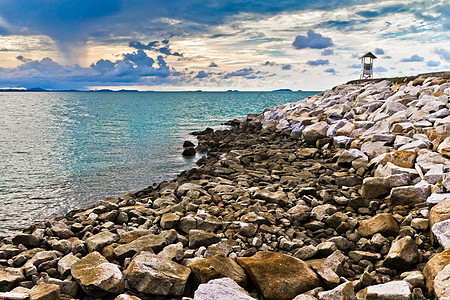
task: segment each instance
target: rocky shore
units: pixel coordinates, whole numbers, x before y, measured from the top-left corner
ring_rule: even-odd
[[[242,122],[232,121],[230,130],[206,130],[194,133],[198,139],[197,151],[209,153],[197,162],[198,167],[181,173],[177,178],[119,198],[106,198],[87,210],[70,213],[65,217],[36,224],[19,234],[0,241],[0,299],[193,299],[197,300],[266,299],[326,300],[333,299],[449,299],[450,293],[450,74],[430,75],[421,77],[347,83],[301,101],[267,109],[258,115],[250,115]]]

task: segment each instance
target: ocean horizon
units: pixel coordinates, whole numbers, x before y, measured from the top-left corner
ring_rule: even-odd
[[[217,129],[228,128],[220,124],[232,119],[241,119],[251,113],[261,113],[264,108],[301,100],[319,91],[228,92],[155,92],[44,92],[0,92],[0,100],[3,108],[0,112],[0,165],[4,166],[0,182],[0,236],[7,236],[18,232],[36,222],[63,215],[69,211],[86,207],[108,196],[123,196],[162,181],[173,179],[182,171],[193,167],[199,156],[192,158],[182,158],[182,143],[186,140],[196,141],[190,132],[211,127]]]

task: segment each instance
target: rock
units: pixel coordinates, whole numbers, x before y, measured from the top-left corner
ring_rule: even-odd
[[[195,144],[188,140],[187,140],[183,142],[183,148],[191,147],[195,147]]]
[[[426,201],[430,194],[430,185],[420,185],[418,186],[406,186],[396,187],[392,188],[390,196],[390,201],[392,206],[401,205],[407,205],[421,203]]]
[[[441,271],[437,274],[434,280],[434,291],[436,298],[441,299],[443,299],[440,297],[450,297],[450,264],[449,264]]]
[[[361,151],[357,149],[350,149],[348,150],[344,150],[337,162],[339,165],[344,166],[349,166],[355,160],[360,158],[368,161],[368,157]]]
[[[201,284],[195,292],[194,295],[194,300],[229,300],[233,299],[240,300],[257,300],[254,298],[249,296],[247,292],[240,286],[230,278],[221,278],[219,279],[215,279],[210,281],[206,284]]]
[[[30,296],[30,300],[59,300],[60,298],[60,288],[58,285],[52,284],[43,283],[43,284],[36,285],[28,292]]]
[[[172,228],[176,225],[180,218],[177,214],[173,213],[165,213],[161,218],[160,224],[163,229],[170,229]]]
[[[445,249],[450,247],[450,219],[443,221],[437,223],[433,225],[432,230],[433,235],[434,235],[441,246]]]
[[[240,286],[245,287],[247,283],[247,276],[243,268],[238,265],[235,261],[230,258],[220,254],[218,254],[211,257],[197,261],[196,261],[186,266],[191,269],[194,278],[197,284],[201,284],[209,282],[210,280],[225,277],[231,278],[235,282],[239,284]]]
[[[16,245],[22,244],[23,245],[30,248],[38,247],[40,243],[40,239],[37,236],[30,234],[21,233],[16,235],[12,238],[12,242]]]
[[[275,299],[286,300],[291,299],[299,294],[314,288],[320,285],[320,280],[313,270],[303,261],[288,255],[266,251],[256,253],[253,257],[238,257],[237,262],[243,267],[253,283],[263,295],[267,299]]]
[[[116,294],[121,294],[124,290],[124,279],[120,270],[115,264],[109,263],[99,252],[93,252],[71,265],[71,273],[73,277],[87,294],[94,297],[101,297],[105,296],[109,293]]]
[[[444,157],[439,153],[430,151],[431,150],[420,150],[416,159],[416,162],[424,172],[427,172],[433,168],[436,164],[440,164],[444,165],[444,168],[449,168],[450,166],[450,160]]]
[[[164,295],[179,296],[183,295],[187,281],[192,270],[184,266],[167,259],[162,258],[149,252],[144,251],[134,257],[130,264],[124,273],[127,281],[130,287],[138,292],[153,295]]]
[[[80,259],[71,253],[70,253],[59,260],[57,266],[59,274],[64,277],[70,272],[71,268],[72,265],[76,262],[80,260]]]
[[[180,242],[176,244],[171,244],[165,247],[162,251],[158,253],[158,256],[168,259],[176,261],[180,261],[183,257],[184,255],[183,246],[182,242]]]
[[[375,262],[381,258],[381,255],[378,253],[374,253],[366,251],[360,251],[356,250],[354,251],[350,251],[348,254],[350,258],[356,262],[358,262],[362,260],[366,260],[371,262]]]
[[[182,153],[182,156],[187,157],[194,157],[196,155],[196,151],[194,147],[188,147],[184,149]]]
[[[150,234],[141,237],[131,242],[126,244],[120,245],[114,249],[114,254],[117,258],[122,259],[126,257],[130,257],[137,253],[141,251],[152,251],[156,253],[162,250],[166,244],[166,239],[161,235],[156,235]]]
[[[122,295],[118,295],[114,300],[141,300],[141,299],[135,296],[134,296],[127,294],[120,294]]]
[[[208,232],[201,230],[190,230],[189,233],[189,248],[197,248],[201,246],[208,246],[215,243],[219,242],[221,238],[217,235],[213,233]]]
[[[316,123],[307,127],[303,130],[302,135],[306,142],[311,144],[315,144],[315,143],[318,139],[325,138],[327,135],[327,131],[329,126],[326,122],[322,121],[317,123]]]
[[[392,242],[391,247],[383,263],[384,266],[396,269],[407,269],[415,265],[418,261],[419,257],[418,246],[410,236],[406,236]]]
[[[329,291],[319,292],[318,295],[319,300],[356,300],[356,296],[354,291],[354,287],[352,283],[348,281],[348,282],[343,283],[340,285]]]
[[[79,286],[77,282],[73,280],[62,280],[54,278],[49,278],[47,282],[47,283],[57,285],[59,286],[61,295],[62,294],[69,295],[73,297],[77,296],[78,288]]]
[[[317,246],[309,245],[298,249],[293,256],[301,260],[306,260],[311,258],[315,256],[318,252]]]
[[[450,219],[450,200],[446,200],[448,201],[443,201],[435,205],[430,211],[429,221],[430,223],[429,227],[432,228],[437,223]]]
[[[364,220],[360,222],[358,229],[359,233],[363,236],[366,237],[374,235],[376,233],[380,233],[386,236],[394,236],[398,234],[399,230],[399,226],[391,214],[387,213],[382,213],[368,220]]]
[[[22,269],[18,268],[14,268],[8,267],[4,268],[3,266],[0,266],[0,291],[9,291],[17,285],[17,284],[25,279]]]
[[[440,203],[440,202],[449,201],[450,204],[450,193],[437,194],[435,193],[433,194],[432,194],[428,197],[426,202],[430,205],[434,205]]]
[[[257,199],[262,199],[267,201],[271,203],[276,203],[282,206],[286,205],[288,201],[288,197],[287,196],[284,192],[280,191],[272,192],[268,190],[257,190],[253,196]]]
[[[366,300],[411,300],[411,285],[405,281],[393,281],[386,283],[367,287],[367,293]]]
[[[389,162],[392,163],[397,166],[405,168],[413,168],[417,154],[418,153],[414,150],[397,150],[393,151],[386,154],[381,162],[382,166]]]
[[[410,179],[408,174],[400,174],[384,177],[368,177],[363,180],[362,191],[362,196],[366,198],[374,198],[388,194],[392,188],[397,187],[409,185]]]
[[[90,237],[85,241],[89,252],[100,251],[106,246],[115,242],[119,240],[119,236],[111,232],[107,231],[104,231]]]
[[[444,139],[445,140],[441,142],[437,149],[438,152],[446,156],[450,156],[450,137],[448,137]]]
[[[437,254],[430,259],[426,264],[422,272],[425,277],[426,281],[426,286],[430,294],[432,294],[434,290],[434,280],[437,274],[441,271],[448,265],[450,264],[450,247],[441,252]]]
[[[385,177],[393,175],[402,174],[407,174],[409,175],[411,179],[416,179],[419,175],[416,169],[408,168],[403,168],[395,165],[390,162],[389,162],[384,165],[379,164],[377,167],[374,173],[375,178],[376,177]]]

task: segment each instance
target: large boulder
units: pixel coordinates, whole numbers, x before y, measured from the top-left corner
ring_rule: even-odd
[[[316,123],[305,128],[302,133],[303,137],[305,141],[311,144],[315,144],[315,142],[319,139],[327,137],[327,131],[329,127],[329,126],[326,122],[322,121],[317,123]]]
[[[146,235],[139,238],[131,242],[126,244],[120,245],[114,249],[114,254],[117,258],[122,259],[126,257],[130,257],[137,253],[141,251],[149,251],[158,252],[163,249],[166,244],[166,241],[164,237],[160,235],[156,235],[150,234],[151,235]]]
[[[399,226],[391,214],[387,213],[382,213],[368,220],[364,220],[360,222],[358,229],[359,232],[362,236],[367,237],[374,235],[376,233],[380,233],[386,236],[394,236],[398,234],[399,230]]]
[[[243,268],[237,264],[234,260],[221,254],[218,254],[211,257],[197,261],[187,265],[191,270],[193,274],[196,284],[201,284],[209,282],[210,280],[219,278],[226,277],[230,278],[241,286],[245,287],[247,283],[247,276]]]
[[[401,186],[405,186],[409,184],[410,180],[409,174],[399,174],[385,177],[368,177],[363,180],[362,191],[362,196],[366,198],[374,198],[386,195],[390,192],[392,188]]]
[[[415,265],[418,261],[419,257],[418,246],[410,236],[406,236],[399,239],[395,240],[392,244],[390,249],[383,263],[385,266],[396,269],[407,269]]]
[[[124,273],[130,287],[137,292],[151,295],[178,296],[183,295],[187,281],[191,272],[190,269],[171,260],[162,258],[152,253],[144,251],[134,257],[130,264]]]
[[[432,294],[434,290],[434,281],[437,274],[441,271],[448,265],[450,264],[450,248],[446,248],[443,252],[437,254],[430,259],[425,266],[422,273],[425,277],[426,281],[426,286],[430,294]]]
[[[430,210],[430,215],[429,219],[430,225],[429,227],[431,228],[437,223],[450,219],[450,200],[446,200],[438,203]]]
[[[450,156],[450,137],[448,137],[444,139],[445,140],[441,142],[437,149],[438,152],[446,156]]]
[[[253,283],[263,295],[267,299],[288,300],[292,299],[299,294],[320,286],[320,279],[312,269],[303,261],[294,257],[284,254],[267,251],[261,251],[250,257],[238,257],[237,262],[243,267]]]
[[[87,294],[94,297],[103,297],[111,293],[114,294],[121,294],[124,290],[124,279],[120,270],[117,265],[110,263],[98,252],[92,252],[80,260],[72,264],[71,269],[71,273],[73,277]]]
[[[206,284],[201,284],[195,292],[194,295],[194,300],[230,300],[234,299],[239,300],[256,300],[256,299],[248,295],[248,293],[240,286],[230,278],[221,278],[219,279],[215,279],[210,281]]]

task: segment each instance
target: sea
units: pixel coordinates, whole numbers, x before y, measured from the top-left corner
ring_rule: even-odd
[[[182,157],[182,145],[185,140],[197,141],[190,133],[208,127],[224,129],[223,123],[232,119],[242,120],[248,113],[261,113],[264,108],[301,100],[318,92],[289,91],[269,92],[199,92],[0,92],[0,237],[8,236],[19,232],[33,223],[62,215],[73,210],[87,207],[108,196],[122,196],[165,180],[174,179],[181,171],[194,167],[198,156],[190,159]]]

